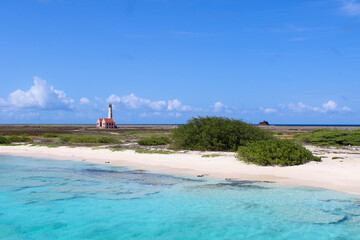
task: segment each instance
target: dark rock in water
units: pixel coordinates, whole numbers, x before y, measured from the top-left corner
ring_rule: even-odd
[[[258,125],[261,126],[270,126],[269,122],[268,122],[264,120],[264,121],[259,123]]]
[[[204,177],[209,175],[207,174],[201,174],[197,175],[197,177]]]

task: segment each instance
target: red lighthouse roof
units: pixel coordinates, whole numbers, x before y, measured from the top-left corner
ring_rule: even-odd
[[[111,118],[106,118],[102,120],[105,120],[106,123],[115,123],[113,119]]]

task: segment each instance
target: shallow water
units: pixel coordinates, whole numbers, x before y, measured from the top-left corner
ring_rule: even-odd
[[[360,239],[360,199],[352,195],[314,188],[300,187],[287,187],[275,184],[244,181],[223,181],[171,176],[131,170],[126,168],[98,165],[82,162],[18,157],[0,156],[0,239],[148,239],[302,239],[352,239]]]

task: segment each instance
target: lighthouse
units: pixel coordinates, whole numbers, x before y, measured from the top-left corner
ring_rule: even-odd
[[[110,102],[108,109],[108,118],[111,119],[113,118],[112,111],[112,105]]]
[[[99,128],[115,128],[117,127],[113,119],[112,108],[112,104],[110,103],[108,107],[108,118],[98,118],[96,126]]]

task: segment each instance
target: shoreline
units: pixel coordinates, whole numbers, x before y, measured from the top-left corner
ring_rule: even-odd
[[[200,152],[196,151],[178,152],[166,155],[162,154],[145,154],[137,153],[133,150],[126,150],[113,152],[107,149],[94,149],[87,147],[79,147],[73,148],[65,147],[51,148],[39,146],[20,145],[22,146],[0,146],[0,155],[22,156],[26,157],[47,158],[57,160],[67,160],[84,161],[97,164],[107,164],[117,166],[127,167],[167,174],[173,174],[193,176],[195,177],[201,175],[212,178],[224,179],[228,178],[258,181],[268,181],[287,185],[315,187],[360,195],[360,152],[358,148],[327,148],[323,147],[307,146],[315,155],[324,157],[322,162],[310,162],[303,165],[286,167],[270,166],[259,166],[238,161],[235,157],[235,153],[223,152]],[[221,154],[217,157],[203,157],[204,154]]]

